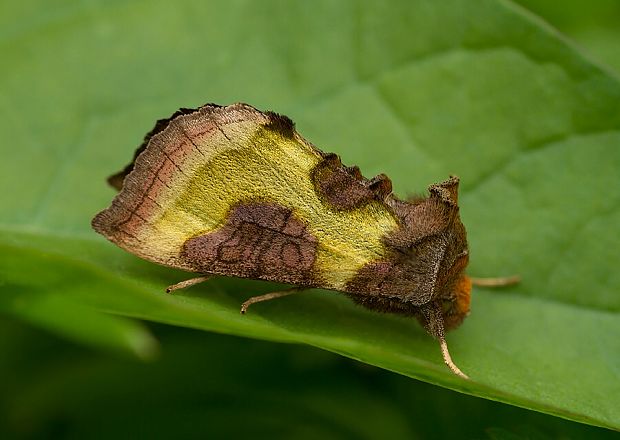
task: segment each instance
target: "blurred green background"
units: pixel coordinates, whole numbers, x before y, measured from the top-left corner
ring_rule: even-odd
[[[86,350],[11,320],[2,320],[1,325],[2,424],[1,437],[47,438],[245,438],[356,439],[468,438],[480,439],[616,438],[612,432],[486,400],[462,395],[308,347],[277,344],[164,326],[150,326],[163,346],[162,355],[155,361],[146,363]]]
[[[242,438],[449,438],[532,439],[613,437],[614,432],[454,392],[307,346],[279,344],[157,324],[102,318],[87,308],[55,299],[33,300],[39,286],[56,285],[60,260],[41,251],[30,266],[5,258],[0,277],[0,438]],[[80,206],[85,213],[101,205],[101,177],[115,171],[106,165],[132,155],[131,143],[87,153],[65,144],[68,138],[77,145],[91,139],[118,144],[114,131],[81,115],[93,113],[136,143],[156,118],[181,106],[199,105],[204,100],[246,100],[247,86],[235,82],[251,75],[253,104],[301,114],[309,131],[327,141],[329,152],[350,136],[383,142],[372,126],[334,132],[321,118],[303,113],[306,106],[325,111],[318,103],[338,85],[339,74],[364,77],[376,73],[376,65],[362,58],[353,61],[360,71],[348,73],[349,59],[329,66],[343,71],[324,75],[323,59],[341,57],[342,32],[325,25],[321,45],[302,37],[323,19],[311,2],[270,2],[263,11],[259,2],[232,1],[218,4],[218,22],[211,22],[211,2],[39,2],[30,0],[0,4],[0,52],[5,60],[0,82],[3,135],[3,225],[33,225],[27,232],[37,234],[45,224],[59,233],[43,247],[55,248],[65,234],[90,240],[86,226],[76,231],[61,201]],[[587,57],[615,78],[620,70],[620,3],[612,0],[574,1],[524,0],[520,4],[549,22]],[[418,50],[416,29],[378,41],[372,55],[379,60],[393,42]],[[164,283],[176,280],[181,274],[163,275],[163,271],[126,259],[114,264]],[[216,84],[202,84],[200,75],[187,74],[195,69],[235,68],[235,74],[219,76]],[[412,187],[421,188],[445,171],[430,158],[424,171],[419,172]],[[46,183],[47,163],[57,163],[78,184]],[[401,161],[397,150],[376,170],[374,157],[359,157],[363,170],[388,171]],[[269,39],[232,37],[248,28],[282,35]],[[90,262],[110,256],[75,245],[75,254]],[[603,296],[576,300],[614,311],[613,301]],[[32,267],[32,284],[20,284],[10,271]],[[349,6],[364,8],[365,2],[342,2],[342,26],[350,26]],[[76,279],[76,289],[92,293],[106,288]],[[409,124],[420,132],[437,122],[412,120]],[[334,115],[333,127],[347,127],[348,114]],[[408,177],[407,169],[400,167],[393,180],[403,186]],[[494,15],[467,18],[476,27]],[[36,191],[51,189],[54,198],[41,200]],[[209,51],[200,51],[195,38],[208,40]],[[90,172],[98,162],[106,164],[95,178]],[[304,55],[299,63],[283,63],[299,52]],[[454,81],[453,72],[446,68],[444,81]],[[278,19],[269,27],[271,11],[277,11]],[[357,103],[356,99],[345,96],[342,103]],[[304,14],[314,15],[315,21],[303,21]],[[431,343],[427,358],[437,356]],[[48,148],[40,139],[62,148]],[[80,45],[80,37],[95,43]],[[205,91],[203,96],[192,95],[196,89]],[[392,3],[385,2],[386,18]],[[474,95],[454,99],[476,99]]]

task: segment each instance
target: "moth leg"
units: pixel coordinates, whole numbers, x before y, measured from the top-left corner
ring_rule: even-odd
[[[517,274],[513,276],[492,278],[478,278],[470,277],[472,284],[476,286],[483,287],[501,287],[508,286],[516,284],[520,282],[520,278]]]
[[[178,283],[171,285],[166,288],[166,293],[170,293],[176,290],[183,289],[209,280],[212,277],[208,276],[201,276],[182,281]]]
[[[247,300],[242,304],[240,312],[241,314],[245,314],[249,306],[256,303],[278,298],[286,296],[300,292],[308,289],[304,287],[294,287],[289,289],[281,291],[272,292],[267,294],[252,297]]]
[[[469,379],[469,377],[460,370],[452,360],[448,349],[446,340],[444,335],[440,339],[440,346],[444,362],[453,373],[460,377],[464,379]]]
[[[444,322],[441,311],[441,309],[438,305],[434,305],[422,310],[425,322],[424,326],[429,333],[440,342],[440,346],[444,362],[449,369],[456,375],[464,379],[469,379],[469,377],[460,370],[453,361],[450,355],[445,337]]]

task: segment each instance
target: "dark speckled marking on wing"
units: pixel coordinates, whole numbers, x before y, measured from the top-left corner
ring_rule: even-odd
[[[225,225],[216,231],[190,239],[184,244],[182,258],[194,267],[196,271],[270,280],[303,285],[316,285],[318,280],[314,265],[317,251],[317,239],[308,232],[304,223],[295,216],[292,210],[271,203],[241,203],[232,208]]]

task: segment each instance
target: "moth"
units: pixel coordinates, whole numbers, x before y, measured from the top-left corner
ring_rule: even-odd
[[[373,310],[415,317],[431,336],[439,340],[445,364],[457,375],[467,378],[450,358],[444,331],[458,327],[469,312],[472,281],[464,272],[469,258],[466,231],[459,217],[458,196],[459,178],[453,177],[428,187],[429,196],[402,200],[393,195],[390,178],[382,174],[370,179],[364,178],[358,167],[345,167],[337,154],[323,152],[301,137],[288,117],[271,112],[262,112],[249,105],[240,103],[228,106],[208,104],[196,109],[180,109],[169,118],[158,121],[136,152],[131,164],[108,180],[119,192],[108,207],[92,219],[93,228],[116,245],[142,258],[162,265],[200,274],[196,277],[169,287],[170,291],[203,282],[212,274],[273,281],[295,285],[290,289],[250,298],[240,308],[243,314],[251,304],[292,294],[308,288],[319,288],[343,292],[358,304]]]

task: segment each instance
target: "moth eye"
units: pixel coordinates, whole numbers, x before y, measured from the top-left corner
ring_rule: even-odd
[[[456,298],[455,294],[450,296],[452,297],[448,298],[447,298],[442,301],[442,315],[445,315],[451,312],[454,307],[454,302]]]

